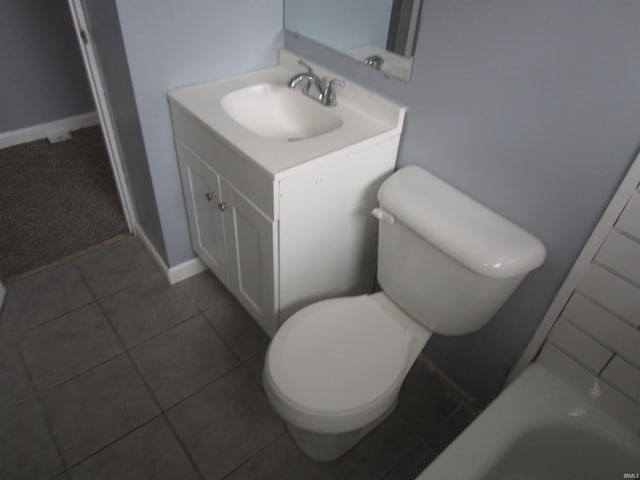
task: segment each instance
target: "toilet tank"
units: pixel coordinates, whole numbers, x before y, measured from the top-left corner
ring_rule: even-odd
[[[529,272],[542,264],[545,257],[545,248],[537,238],[428,172],[416,166],[407,166],[396,172],[383,183],[378,192],[379,208],[372,213],[379,218],[378,281],[383,290],[398,306],[431,331],[445,335],[459,335],[473,332],[487,323]]]

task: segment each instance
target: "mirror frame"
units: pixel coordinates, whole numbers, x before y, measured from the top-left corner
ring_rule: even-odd
[[[292,28],[287,25],[287,4],[297,0],[283,0],[283,26],[286,32],[290,33],[295,38],[301,38],[315,43],[362,64],[369,66],[374,71],[378,71],[388,78],[395,78],[409,83],[412,74],[413,60],[420,28],[423,0],[392,0],[388,23],[386,43],[385,48],[375,45],[368,45],[345,50],[331,45],[319,35],[312,36],[302,30]]]

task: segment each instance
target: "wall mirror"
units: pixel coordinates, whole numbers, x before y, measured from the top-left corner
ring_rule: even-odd
[[[284,24],[286,29],[295,34],[306,37],[349,56],[365,64],[371,68],[406,81],[410,79],[413,58],[418,32],[422,0],[284,0]]]

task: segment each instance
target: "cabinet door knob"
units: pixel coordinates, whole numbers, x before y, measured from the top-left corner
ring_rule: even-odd
[[[222,202],[218,204],[218,207],[221,212],[223,212],[228,208],[230,207],[230,204],[227,202]]]
[[[206,195],[206,197],[208,201],[212,201],[218,195],[214,192],[207,192]]]

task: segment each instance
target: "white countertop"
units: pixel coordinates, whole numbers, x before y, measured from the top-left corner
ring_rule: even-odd
[[[285,50],[280,50],[278,66],[231,78],[199,85],[175,89],[168,92],[168,96],[173,106],[180,108],[199,121],[273,177],[293,167],[338,151],[344,154],[351,148],[364,142],[374,142],[400,134],[406,109],[349,81],[344,86],[337,89],[337,107],[318,106],[329,109],[331,113],[341,118],[343,123],[338,129],[315,137],[289,142],[261,137],[234,121],[222,108],[221,99],[227,94],[238,89],[263,83],[286,84],[292,76],[306,70],[296,63],[300,57],[296,56]],[[307,61],[319,76],[334,78],[339,76]],[[311,102],[315,100],[305,98]]]

